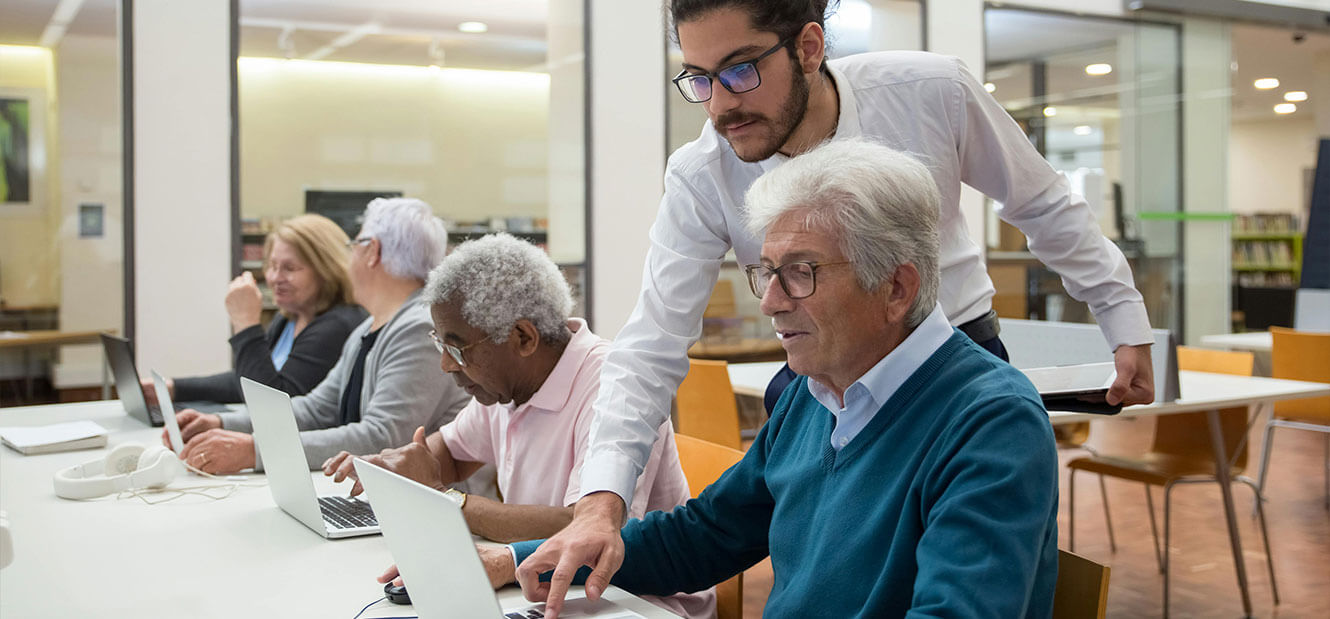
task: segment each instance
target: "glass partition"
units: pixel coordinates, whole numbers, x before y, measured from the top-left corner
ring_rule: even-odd
[[[0,30],[0,258],[0,406],[100,397],[102,381],[101,346],[94,344],[96,331],[123,331],[122,112],[117,1],[68,6],[55,0],[24,2],[5,9]]]
[[[1051,165],[1068,178],[1074,191],[1085,197],[1102,231],[1129,259],[1153,326],[1179,329],[1182,287],[1178,214],[1181,210],[1180,91],[1179,29],[1174,25],[1087,17],[989,6],[985,13],[986,57],[986,88],[1002,103]],[[1000,204],[990,209],[988,263],[997,291],[995,306],[1002,316],[1076,322],[1094,321],[1086,306],[1067,295],[1058,277],[1027,252],[1022,233],[995,217]]]
[[[241,266],[259,275],[263,235],[282,219],[310,211],[327,214],[354,232],[360,210],[375,195],[404,195],[424,200],[448,223],[451,244],[492,231],[506,231],[544,247],[564,269],[575,289],[580,316],[585,240],[582,0],[509,0],[481,3],[452,0],[425,4],[325,5],[289,0],[241,0],[238,72],[240,139]]]

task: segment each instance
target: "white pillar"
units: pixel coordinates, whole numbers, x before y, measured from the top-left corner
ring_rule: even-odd
[[[1227,183],[1219,180],[1227,178],[1230,116],[1230,45],[1229,27],[1226,22],[1201,18],[1187,18],[1183,25],[1183,151],[1185,155],[1183,164],[1184,212],[1229,212]],[[1201,336],[1229,332],[1231,296],[1230,245],[1229,226],[1221,223],[1185,222],[1182,256],[1185,289],[1182,307],[1186,344],[1196,344]]]
[[[590,86],[591,148],[591,238],[588,245],[592,267],[592,326],[598,334],[612,339],[625,323],[634,306],[641,283],[649,232],[663,191],[666,80],[662,78],[665,56],[663,11],[656,2],[625,2],[621,0],[589,0],[591,82]]]
[[[154,367],[169,375],[187,375],[219,371],[229,367],[229,325],[222,301],[231,266],[230,104],[232,91],[230,42],[232,22],[229,0],[133,0],[132,5],[134,308],[137,361],[143,373]]]
[[[583,0],[550,0],[548,7],[547,38],[547,64],[549,73],[548,156],[548,217],[549,225],[548,252],[557,263],[581,263],[585,257],[585,141],[584,103]]]

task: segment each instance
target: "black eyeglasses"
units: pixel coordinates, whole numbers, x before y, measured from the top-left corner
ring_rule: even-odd
[[[459,347],[445,343],[438,334],[436,330],[431,330],[430,336],[435,346],[439,353],[446,353],[461,367],[467,367],[467,363],[464,358],[464,353],[471,348],[490,339],[490,335],[465,346]]]
[[[849,264],[847,261],[818,263],[811,261],[801,261],[774,267],[758,264],[745,265],[745,269],[751,290],[756,297],[761,299],[768,288],[773,277],[778,279],[785,294],[791,299],[802,299],[812,295],[816,288],[816,272],[820,267]]]
[[[719,81],[725,89],[734,94],[739,94],[753,90],[760,86],[761,80],[757,65],[761,60],[787,45],[791,38],[786,38],[753,59],[726,67],[714,72],[691,74],[684,70],[672,80],[685,100],[694,103],[701,103],[709,100],[712,96],[712,82],[713,78]]]

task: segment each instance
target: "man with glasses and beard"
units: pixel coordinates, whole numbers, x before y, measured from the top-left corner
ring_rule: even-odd
[[[940,279],[939,299],[947,320],[988,351],[1005,359],[991,300],[995,290],[985,270],[983,250],[971,241],[959,204],[962,184],[970,185],[1003,205],[999,215],[1025,232],[1031,252],[1059,273],[1070,295],[1089,304],[1114,354],[1117,376],[1107,400],[1127,404],[1152,402],[1151,332],[1144,305],[1122,252],[1103,236],[1086,202],[1043,160],[1014,121],[957,59],[923,52],[877,52],[826,61],[824,35],[827,0],[671,0],[670,9],[684,64],[674,82],[684,99],[705,106],[709,119],[696,140],[680,148],[669,158],[660,210],[651,231],[643,284],[636,307],[606,360],[592,433],[592,445],[573,522],[522,565],[524,571],[555,569],[549,607],[557,614],[566,584],[579,566],[594,566],[587,590],[595,597],[623,559],[618,533],[635,478],[647,460],[656,427],[669,415],[671,397],[688,368],[686,350],[700,336],[700,319],[727,252],[733,250],[740,264],[757,263],[762,236],[745,228],[744,194],[758,177],[826,141],[861,137],[919,157],[939,188]],[[794,374],[787,368],[768,390],[768,411]]]

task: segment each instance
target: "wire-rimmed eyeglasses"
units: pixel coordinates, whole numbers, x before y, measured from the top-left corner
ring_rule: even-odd
[[[750,289],[757,298],[761,299],[774,277],[778,280],[784,293],[791,299],[802,299],[810,296],[816,291],[816,270],[822,267],[845,264],[850,261],[828,262],[800,261],[774,267],[758,264],[752,264],[744,266],[748,279]]]
[[[441,354],[446,352],[457,364],[460,367],[468,367],[464,357],[464,353],[471,348],[490,339],[490,335],[462,347],[458,347],[447,343],[438,335],[436,330],[431,330],[429,334],[437,350]]]
[[[761,78],[756,64],[788,44],[791,38],[786,38],[753,59],[728,66],[717,71],[691,74],[686,70],[682,71],[672,80],[685,100],[694,103],[707,102],[712,96],[712,79],[718,80],[728,92],[739,94],[753,90],[761,85]]]

